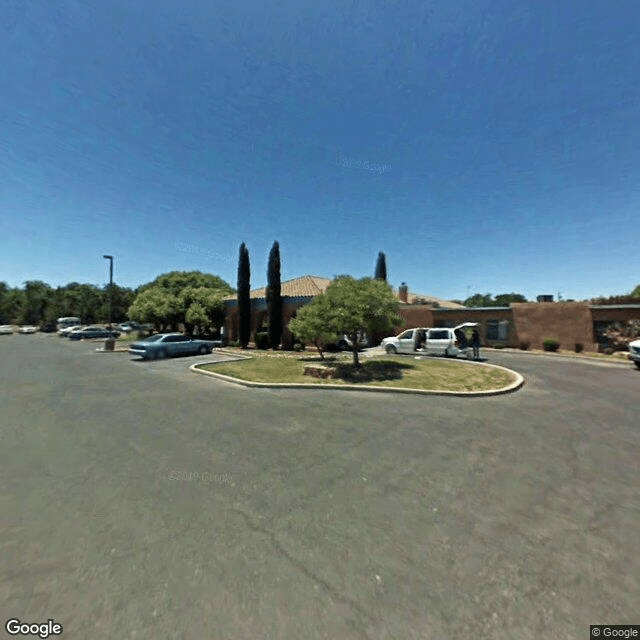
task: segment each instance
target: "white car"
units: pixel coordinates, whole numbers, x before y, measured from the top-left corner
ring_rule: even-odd
[[[0,335],[6,335],[13,334],[13,326],[9,325],[3,325],[1,326],[0,327]]]
[[[25,325],[20,327],[19,332],[21,334],[35,334],[37,331],[37,327],[28,325]]]
[[[629,359],[633,361],[638,369],[640,369],[640,340],[636,340],[631,342],[630,342],[628,346],[629,350],[629,354],[628,355]]]
[[[466,341],[464,334],[464,328],[477,327],[478,323],[468,322],[452,328],[417,328],[409,329],[394,337],[385,338],[381,344],[387,354],[404,353],[423,353],[429,355],[443,355],[449,357],[455,357],[461,353],[466,353],[470,345],[462,346]]]
[[[68,336],[72,331],[77,330],[83,328],[82,325],[76,325],[74,326],[66,327],[62,329],[61,329],[57,332],[59,336],[64,337],[68,337]]]

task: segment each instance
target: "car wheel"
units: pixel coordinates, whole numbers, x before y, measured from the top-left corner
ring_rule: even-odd
[[[199,349],[199,354],[201,355],[205,355],[207,352],[208,351],[206,346],[204,345],[202,345]]]
[[[397,352],[396,346],[388,344],[390,345],[386,345],[385,350],[387,354],[396,354]]]
[[[159,359],[163,359],[167,357],[167,353],[166,350],[162,349],[157,352],[157,356]]]
[[[639,369],[640,369],[640,361],[636,361],[638,360],[634,361],[635,366]]]

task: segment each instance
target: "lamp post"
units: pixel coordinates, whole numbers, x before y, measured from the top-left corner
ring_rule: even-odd
[[[103,255],[103,259],[108,259],[110,262],[110,270],[109,293],[109,331],[111,333],[112,326],[112,296],[113,288],[112,290],[113,282],[113,256],[107,255]],[[109,332],[109,336],[106,340],[104,350],[107,351],[114,351],[115,345],[115,340]]]

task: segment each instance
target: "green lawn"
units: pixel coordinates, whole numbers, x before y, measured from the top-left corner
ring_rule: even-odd
[[[514,380],[513,375],[503,370],[463,363],[453,362],[437,358],[419,359],[382,356],[371,359],[363,359],[361,370],[354,370],[350,361],[342,359],[327,362],[327,366],[337,366],[339,377],[334,379],[323,379],[302,375],[306,364],[322,364],[317,357],[278,357],[258,356],[247,360],[203,365],[202,369],[254,382],[283,383],[330,384],[353,384],[430,390],[467,391],[480,391],[505,387]]]

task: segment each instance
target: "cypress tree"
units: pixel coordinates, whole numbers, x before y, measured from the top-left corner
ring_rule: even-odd
[[[269,341],[272,348],[276,349],[280,344],[283,328],[283,307],[281,293],[281,276],[280,269],[281,265],[279,245],[277,241],[273,245],[269,255],[267,277],[267,286],[266,295],[268,322]]]
[[[374,278],[382,280],[386,282],[387,280],[386,255],[382,252],[379,252],[377,261],[375,269],[375,274]]]
[[[244,242],[240,245],[238,270],[237,293],[239,320],[239,340],[242,348],[247,348],[250,339],[251,323],[250,277],[250,268],[249,253]]]

